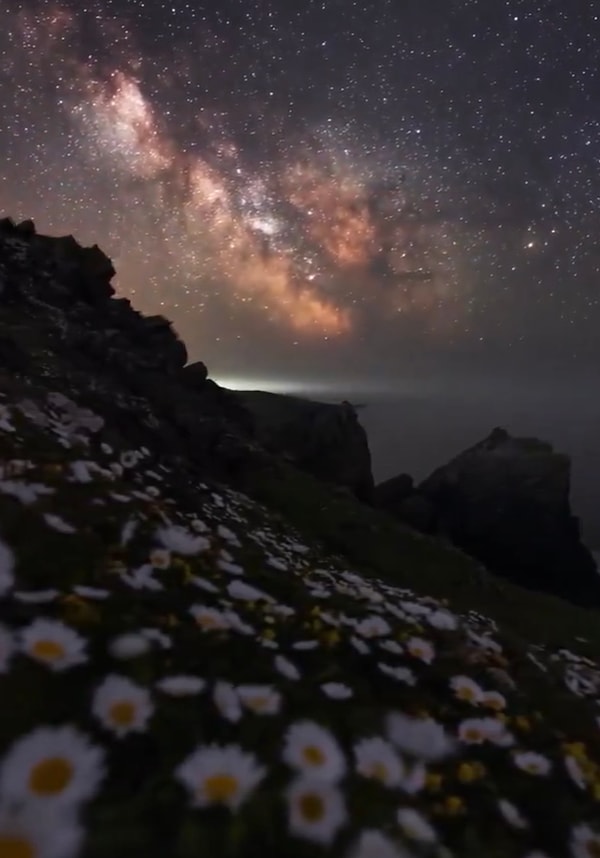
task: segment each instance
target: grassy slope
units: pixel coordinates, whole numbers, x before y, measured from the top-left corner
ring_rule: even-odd
[[[249,479],[248,492],[276,513],[222,488],[199,487],[195,502],[181,502],[171,476],[144,461],[119,469],[122,451],[101,449],[100,436],[62,446],[57,437],[61,411],[39,404],[56,422],[46,429],[8,408],[15,431],[0,431],[0,536],[14,553],[18,588],[25,590],[53,587],[58,591],[46,604],[28,604],[10,594],[0,606],[3,621],[15,635],[39,616],[53,617],[76,631],[87,641],[87,663],[58,673],[22,653],[15,656],[0,679],[3,716],[0,720],[0,756],[39,725],[73,723],[106,753],[107,772],[98,795],[80,812],[85,831],[84,858],[218,855],[251,857],[270,849],[287,856],[344,855],[363,828],[375,827],[398,839],[397,806],[413,806],[435,826],[440,843],[459,856],[520,856],[537,847],[552,855],[565,855],[573,825],[597,818],[600,807],[600,747],[595,706],[564,688],[564,665],[539,654],[548,671],[542,673],[526,658],[533,642],[600,654],[600,638],[594,615],[495,580],[457,551],[422,537],[281,463],[275,471],[258,471]],[[465,718],[490,712],[454,698],[448,680],[463,673],[506,695],[506,721],[519,749],[540,751],[554,766],[548,778],[519,772],[508,751],[485,744],[461,747],[460,754],[428,765],[428,782],[414,797],[351,773],[340,788],[349,816],[329,849],[290,834],[285,794],[292,773],[281,759],[287,728],[302,718],[313,719],[331,731],[351,767],[354,744],[365,736],[382,735],[388,711],[428,714],[454,734]],[[267,768],[268,776],[239,812],[190,809],[188,795],[173,773],[195,746],[211,742],[240,744]],[[92,703],[96,689],[111,672],[125,675],[151,692],[155,712],[144,731],[118,739],[93,716]],[[159,529],[176,523],[189,529],[196,515],[206,523],[210,548],[189,554],[171,551],[166,567],[152,570],[162,590],[134,589],[122,575],[146,563],[160,542]],[[445,599],[453,612],[476,611],[498,622],[502,654],[485,652],[469,638],[468,631],[494,629],[491,623],[474,617],[462,619],[457,630],[441,631],[404,613],[404,602],[420,595]],[[272,717],[249,712],[232,722],[213,698],[217,682],[269,684],[282,696],[282,709]],[[368,639],[366,653],[355,650],[359,620],[375,612],[391,625],[383,640],[405,647],[410,636],[424,637],[437,653],[430,665],[404,651],[400,658]],[[154,645],[146,655],[121,662],[110,654],[114,636],[152,626],[168,636],[170,648]],[[202,631],[188,612],[191,604],[233,609],[253,633]],[[175,700],[155,690],[159,678],[180,673],[200,675],[208,684],[201,696]],[[565,741],[584,743],[576,752],[586,767],[586,788],[576,787],[564,772]],[[228,587],[238,577],[276,600],[273,608],[261,597],[249,602],[232,597]],[[497,812],[500,797],[514,801],[528,821],[526,830],[513,829]],[[387,677],[378,666],[382,662],[414,671],[416,686]],[[325,682],[345,683],[353,695],[347,702],[327,698],[320,685]],[[14,484],[52,490],[27,504],[14,497]],[[339,573],[348,568],[362,572],[374,591],[343,583]],[[71,463],[83,460],[101,465],[85,482],[75,479]],[[106,600],[77,597],[72,588],[82,584],[106,589]],[[274,661],[282,653],[301,671],[299,680],[282,674]],[[72,526],[73,533],[62,533],[43,516],[49,512]],[[493,670],[506,671],[516,686],[509,692],[500,684]],[[296,651],[294,643],[308,638],[317,642],[316,650]],[[415,592],[416,596],[382,588],[376,578]],[[443,854],[443,850],[412,845],[416,854]],[[233,572],[222,564],[225,550],[240,569]],[[136,529],[128,540],[122,528],[135,521]],[[277,613],[277,604],[293,608],[289,617]],[[207,591],[192,578],[198,575],[214,589]],[[316,573],[317,569],[333,570],[333,580]],[[395,605],[402,616],[388,613],[387,605]],[[217,529],[224,524],[237,538]],[[480,775],[469,783],[475,765]]]

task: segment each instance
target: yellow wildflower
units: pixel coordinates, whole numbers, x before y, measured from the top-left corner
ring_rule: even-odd
[[[531,724],[528,718],[524,716],[518,716],[514,719],[514,723],[517,728],[525,732],[529,732],[531,729]]]
[[[448,796],[444,803],[444,809],[447,814],[452,815],[458,815],[464,812],[465,809],[463,800],[458,796]]]
[[[426,789],[432,792],[438,792],[441,788],[443,780],[443,776],[439,773],[429,772],[426,776],[426,784],[425,782]]]
[[[339,644],[341,639],[339,632],[335,629],[331,629],[323,634],[321,639],[324,644],[331,647],[335,646]]]
[[[485,767],[480,762],[474,761],[476,762],[464,762],[459,766],[457,774],[459,780],[463,783],[471,783],[484,777],[486,773]]]

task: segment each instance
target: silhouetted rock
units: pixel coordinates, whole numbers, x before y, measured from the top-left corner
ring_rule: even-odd
[[[189,364],[183,368],[183,376],[184,382],[194,388],[203,387],[208,377],[208,370],[203,361],[197,361],[196,362]]]
[[[259,442],[272,452],[286,456],[291,462],[322,480],[348,488],[359,499],[368,502],[372,502],[374,485],[371,468],[371,459],[367,436],[357,417],[355,410],[347,401],[339,405],[320,403],[301,398],[277,394],[252,391],[238,394],[255,418]]]
[[[529,588],[550,592],[579,603],[600,602],[600,580],[591,554],[581,542],[578,519],[572,515],[569,499],[570,485],[570,459],[565,455],[555,452],[550,444],[531,438],[513,438],[504,429],[495,429],[490,436],[437,470],[417,487],[418,495],[426,499],[435,510],[434,530],[483,563],[491,570]]]
[[[396,512],[402,503],[413,493],[414,483],[412,476],[408,474],[400,474],[381,483],[376,486],[374,492],[374,501],[375,505],[392,513]]]

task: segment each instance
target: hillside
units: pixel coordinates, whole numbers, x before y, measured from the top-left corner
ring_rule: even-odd
[[[4,222],[0,229],[0,694],[0,858],[255,856],[263,854],[389,858],[393,856],[597,856],[600,852],[600,633],[597,613],[502,582],[444,542],[423,536],[291,466],[289,462],[261,448],[242,404],[187,364],[185,349],[163,319],[146,320],[112,294],[110,262],[97,249],[89,253],[71,241],[37,237],[33,228]]]

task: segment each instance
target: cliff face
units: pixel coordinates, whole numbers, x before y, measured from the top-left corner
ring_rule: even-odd
[[[255,391],[239,393],[243,402],[254,417],[258,440],[267,449],[286,457],[300,468],[327,482],[347,488],[361,501],[372,502],[374,485],[371,467],[371,459],[367,436],[349,402],[336,405],[316,402],[295,397]]]
[[[90,256],[72,240],[36,237],[31,225],[0,227],[0,858],[198,858],[250,858],[269,853],[299,858],[320,854],[344,858],[523,858],[524,854],[582,858],[600,849],[596,823],[600,798],[600,630],[596,614],[501,583],[459,551],[407,529],[263,449],[253,435],[253,421],[235,396],[210,383],[202,363],[183,368],[186,351],[165,319],[146,319],[111,294],[112,265],[97,248]]]
[[[489,569],[527,587],[552,593],[581,604],[600,604],[600,577],[591,554],[581,541],[579,524],[570,507],[570,459],[554,451],[551,445],[536,439],[514,438],[502,429],[495,429],[490,436],[458,456],[414,488],[405,478],[396,478],[377,487],[376,495],[379,505],[418,529],[444,537],[483,563]]]

